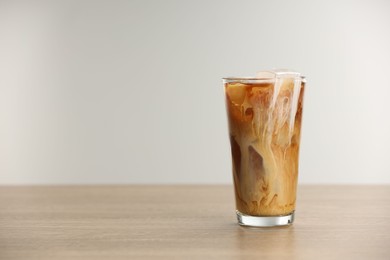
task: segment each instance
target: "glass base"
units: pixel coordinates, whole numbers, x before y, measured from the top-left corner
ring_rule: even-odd
[[[294,212],[291,213],[287,215],[275,216],[254,216],[246,215],[238,211],[236,211],[238,223],[243,226],[262,227],[283,226],[292,224],[294,220]]]

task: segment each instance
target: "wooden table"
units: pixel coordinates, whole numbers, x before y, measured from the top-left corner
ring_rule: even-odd
[[[144,259],[153,258],[176,259],[344,259],[390,259],[390,186],[300,186],[295,222],[293,226],[272,228],[252,228],[242,227],[236,224],[232,186],[36,186],[8,187],[2,186],[0,190],[0,259]]]

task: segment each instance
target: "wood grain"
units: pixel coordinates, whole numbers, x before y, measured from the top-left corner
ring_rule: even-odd
[[[293,226],[274,228],[251,228],[241,227],[236,224],[232,186],[30,186],[10,187],[2,186],[0,190],[0,259],[146,259],[150,258],[173,259],[332,259],[390,259],[390,186],[299,186],[296,220]]]

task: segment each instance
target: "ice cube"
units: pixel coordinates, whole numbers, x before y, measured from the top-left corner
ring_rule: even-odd
[[[252,175],[253,173],[256,177],[261,178],[264,176],[265,172],[263,164],[263,157],[251,146],[248,147],[249,159],[249,168],[251,172]]]
[[[245,99],[247,92],[246,90],[247,86],[247,85],[239,83],[233,83],[235,84],[229,83],[226,88],[226,92],[232,102],[236,105],[242,105]]]
[[[277,78],[301,78],[301,77],[300,73],[285,69],[273,69],[275,70],[264,71],[260,71],[256,73],[256,78],[272,78],[270,79]]]

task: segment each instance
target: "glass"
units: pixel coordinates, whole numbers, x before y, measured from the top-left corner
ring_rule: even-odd
[[[296,198],[298,172],[299,150],[301,127],[304,89],[306,81],[298,72],[280,71],[259,72],[255,78],[223,78],[226,101],[231,149],[234,186],[235,193],[237,218],[240,225],[253,226],[272,226],[289,225],[293,223]]]

